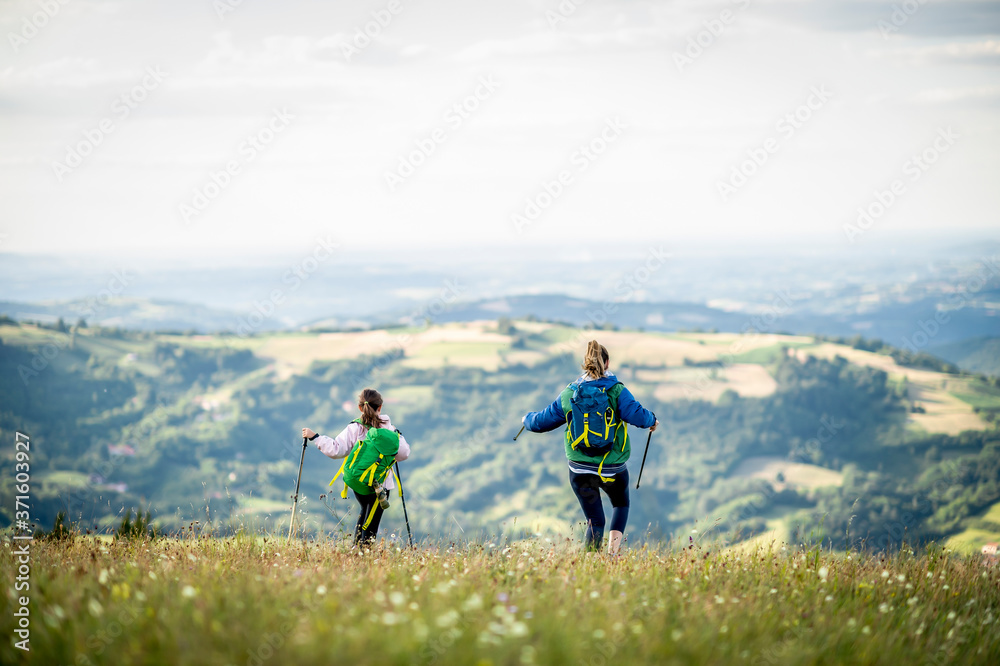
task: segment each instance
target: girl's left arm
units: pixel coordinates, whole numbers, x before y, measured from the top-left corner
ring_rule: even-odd
[[[401,433],[397,431],[399,438],[399,448],[395,458],[396,462],[408,459],[410,452],[410,447]]]

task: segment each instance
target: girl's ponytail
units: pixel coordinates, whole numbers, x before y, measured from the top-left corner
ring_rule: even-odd
[[[606,348],[595,340],[591,340],[588,344],[587,350],[583,361],[582,368],[586,374],[593,379],[597,379],[604,376],[609,358],[609,354]]]
[[[363,425],[369,428],[376,428],[381,427],[382,423],[381,418],[378,413],[383,403],[382,397],[376,389],[366,388],[361,391],[359,398],[359,407],[362,411],[360,419]]]

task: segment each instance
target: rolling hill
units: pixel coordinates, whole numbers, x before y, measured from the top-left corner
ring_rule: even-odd
[[[248,337],[165,334],[92,328],[63,333],[29,324],[0,324],[0,430],[12,440],[14,429],[32,434],[33,514],[46,527],[60,509],[85,526],[109,527],[123,507],[150,506],[160,526],[174,530],[198,520],[223,533],[244,524],[274,524],[286,519],[304,426],[335,434],[354,415],[354,397],[361,386],[376,385],[386,396],[386,411],[414,445],[413,458],[402,466],[411,522],[419,534],[453,535],[524,531],[576,536],[579,508],[567,484],[561,434],[526,434],[512,443],[522,413],[544,407],[577,373],[580,350],[595,334],[612,352],[612,368],[659,420],[640,490],[632,490],[631,540],[700,530],[730,543],[770,532],[791,539],[825,538],[841,548],[863,539],[881,546],[974,533],[972,539],[1000,537],[983,517],[1000,498],[1000,439],[994,422],[1000,403],[998,384],[921,358],[919,367],[904,365],[909,358],[881,345],[840,344],[818,337],[764,334],[587,331],[560,324],[499,319],[417,327],[312,333],[271,333]],[[304,515],[309,530],[338,531],[351,524],[355,504],[326,489],[338,465],[310,448],[303,477]],[[12,451],[6,451],[0,469],[5,480],[14,474]],[[384,523],[390,534],[402,525],[395,507]],[[633,447],[642,448],[646,433],[633,431]]]

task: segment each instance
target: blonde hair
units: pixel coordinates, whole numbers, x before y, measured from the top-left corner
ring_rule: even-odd
[[[362,411],[360,419],[363,425],[370,428],[376,428],[381,427],[382,422],[378,412],[384,402],[379,392],[374,389],[368,388],[364,388],[359,395],[359,407]]]
[[[585,356],[583,361],[582,368],[587,375],[595,379],[600,378],[604,376],[609,358],[609,354],[606,348],[595,340],[591,340],[588,344]]]

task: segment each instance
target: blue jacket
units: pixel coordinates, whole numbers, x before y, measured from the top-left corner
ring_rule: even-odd
[[[547,407],[541,411],[528,413],[524,421],[527,430],[534,432],[548,432],[567,424],[567,418],[562,405],[561,394]],[[620,418],[627,423],[640,428],[648,428],[655,424],[656,418],[654,414],[644,408],[634,397],[627,388],[623,386],[617,404]],[[609,388],[619,382],[612,373],[596,380],[590,380],[605,388]]]

